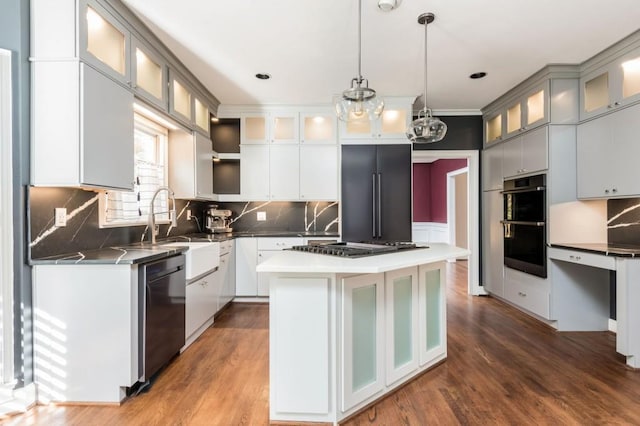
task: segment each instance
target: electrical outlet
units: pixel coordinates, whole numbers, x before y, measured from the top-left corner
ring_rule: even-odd
[[[266,221],[266,212],[264,211],[258,211],[257,214],[257,221]]]
[[[188,209],[186,211],[186,220],[189,221],[193,218],[192,217],[191,211],[192,210]]]
[[[54,221],[54,226],[61,227],[63,227],[67,225],[67,209],[65,208],[55,208]]]

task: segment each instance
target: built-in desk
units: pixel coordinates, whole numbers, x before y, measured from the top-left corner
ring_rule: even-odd
[[[558,303],[564,305],[564,309],[558,309],[558,331],[575,329],[584,330],[604,330],[609,317],[609,271],[616,271],[616,308],[617,324],[616,351],[626,356],[626,364],[634,368],[640,368],[640,309],[636,308],[640,301],[640,250],[624,247],[613,247],[606,244],[552,244],[548,251],[551,261],[549,266]],[[576,307],[578,314],[572,315],[572,307]],[[593,308],[593,313],[585,312]],[[567,311],[564,316],[562,311]]]

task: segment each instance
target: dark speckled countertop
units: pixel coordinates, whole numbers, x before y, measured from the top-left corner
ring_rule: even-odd
[[[201,233],[173,237],[157,241],[155,245],[148,243],[139,243],[122,246],[101,248],[34,259],[30,261],[30,265],[61,264],[137,264],[149,262],[176,255],[188,250],[188,246],[182,247],[173,246],[167,247],[162,245],[167,243],[209,241],[218,242],[236,238],[249,237],[290,237],[321,238],[326,237],[339,239],[339,233],[323,232],[271,231],[246,231],[240,232],[213,234]]]
[[[604,243],[570,243],[554,244],[556,243],[550,245],[551,247],[569,249],[600,254],[617,257],[640,257],[640,246],[622,245],[616,245]]]

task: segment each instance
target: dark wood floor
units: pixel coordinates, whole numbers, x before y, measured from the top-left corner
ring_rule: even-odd
[[[465,261],[448,265],[448,360],[348,421],[346,425],[448,425],[453,424],[476,425],[640,424],[640,372],[627,369],[623,357],[615,353],[615,335],[608,333],[559,333],[492,298],[467,296],[466,291],[467,268]],[[172,363],[157,379],[150,390],[126,401],[122,406],[41,406],[4,421],[8,425],[265,425],[268,421],[268,305],[233,304],[202,337]]]

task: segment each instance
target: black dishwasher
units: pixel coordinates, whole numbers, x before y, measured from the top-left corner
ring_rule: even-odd
[[[185,304],[186,292],[185,255],[179,255],[140,265],[139,271],[139,360],[138,364],[141,380],[145,382],[178,353],[185,343]]]

